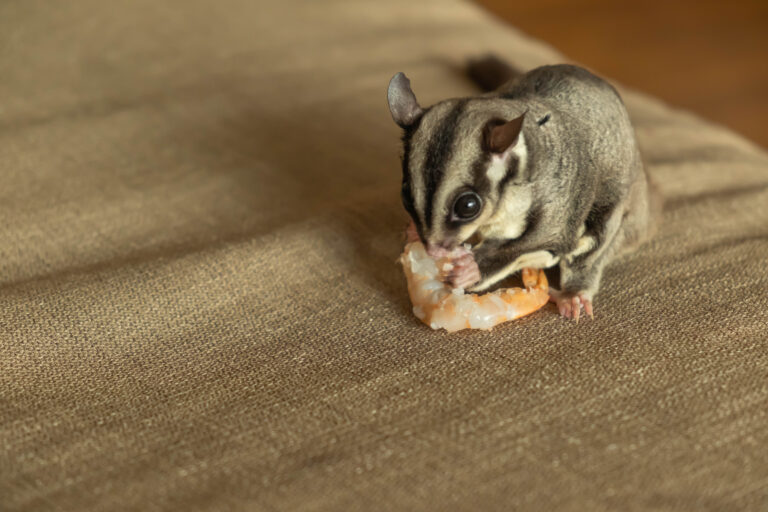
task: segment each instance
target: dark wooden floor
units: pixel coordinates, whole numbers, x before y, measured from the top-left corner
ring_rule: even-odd
[[[691,1],[687,0],[674,1],[654,0],[639,2],[620,2],[605,0],[476,0],[483,6],[525,32],[550,43],[566,55],[599,73],[726,125],[768,148],[768,0]]]

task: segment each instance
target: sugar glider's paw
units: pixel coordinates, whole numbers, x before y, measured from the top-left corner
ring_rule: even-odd
[[[563,292],[550,288],[550,301],[556,303],[561,316],[568,319],[573,319],[578,323],[580,316],[582,306],[585,312],[591,319],[594,318],[592,300],[591,295],[586,292]]]
[[[441,269],[444,282],[454,288],[460,288],[465,289],[470,287],[480,281],[481,273],[472,253],[468,251],[466,253],[454,258]]]

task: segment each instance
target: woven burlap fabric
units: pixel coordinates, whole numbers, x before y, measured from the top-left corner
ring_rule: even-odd
[[[597,319],[576,324],[560,319],[552,307],[491,331],[447,334],[426,329],[410,313],[404,280],[396,263],[406,219],[399,201],[399,133],[387,110],[384,91],[392,73],[406,71],[423,105],[475,90],[459,71],[464,58],[492,50],[522,68],[563,60],[553,51],[488,18],[471,4],[448,1],[337,2],[164,0],[47,2],[27,0],[0,6],[0,511],[43,510],[396,510],[439,511],[768,510],[768,157],[752,144],[720,128],[631,92],[625,92],[648,166],[668,200],[656,240],[609,267],[596,306]]]

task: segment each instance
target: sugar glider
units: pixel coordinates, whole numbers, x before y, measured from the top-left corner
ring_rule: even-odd
[[[613,256],[635,247],[649,236],[655,209],[659,203],[645,171],[629,116],[619,94],[609,83],[579,66],[550,64],[511,78],[492,92],[472,97],[445,100],[424,109],[420,106],[404,73],[396,73],[388,86],[388,101],[393,120],[403,129],[402,180],[402,201],[419,235],[433,256],[455,255],[453,270],[444,278],[449,284],[473,291],[487,290],[523,267],[545,268],[560,265],[560,287],[550,291],[563,317],[579,319],[581,308],[591,317],[603,270]],[[513,75],[497,58],[486,58],[471,65],[470,73],[485,87]],[[469,241],[472,250],[459,249]]]

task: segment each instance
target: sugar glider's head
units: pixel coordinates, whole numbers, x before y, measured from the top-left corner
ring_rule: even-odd
[[[405,208],[413,219],[421,237],[430,248],[452,248],[470,239],[476,234],[481,238],[518,238],[525,229],[527,211],[531,207],[530,187],[523,176],[527,158],[527,151],[522,129],[526,112],[515,112],[509,101],[487,97],[446,100],[424,109],[420,107],[405,75],[399,72],[390,81],[388,92],[389,107],[395,122],[404,129],[402,200]]]

